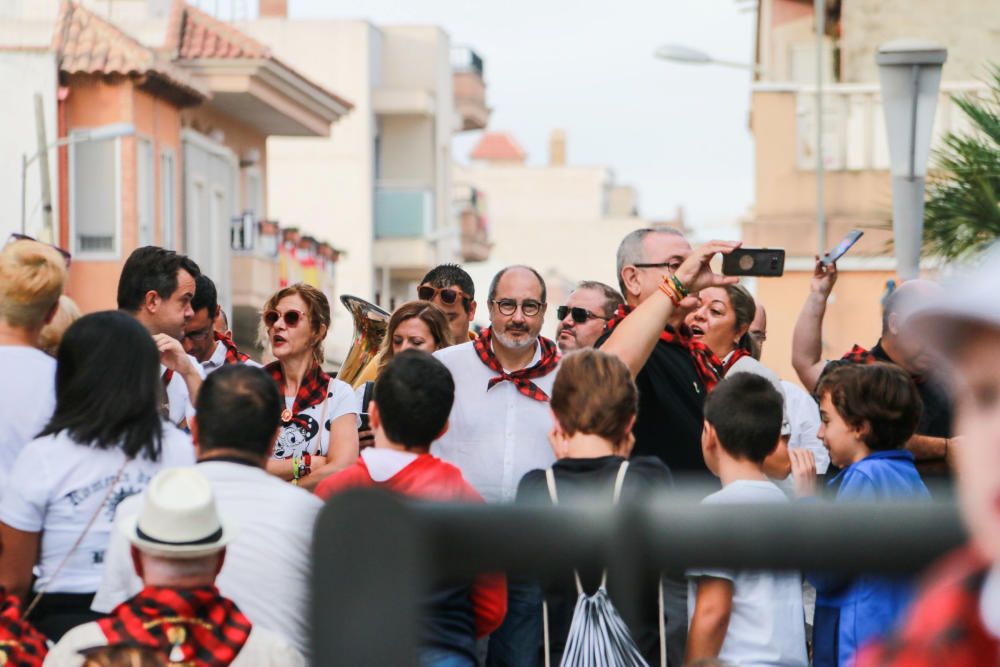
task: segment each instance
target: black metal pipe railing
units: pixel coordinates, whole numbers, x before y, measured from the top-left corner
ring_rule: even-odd
[[[681,493],[658,495],[642,505],[596,506],[510,506],[419,503],[370,490],[348,492],[328,502],[317,521],[314,545],[314,580],[311,619],[313,664],[415,666],[421,600],[429,583],[440,575],[459,576],[498,570],[547,578],[564,574],[570,567],[607,567],[619,590],[624,589],[621,612],[627,618],[633,615],[638,585],[647,573],[698,566],[746,569],[822,569],[852,573],[876,571],[916,572],[966,539],[954,504],[781,504],[750,506],[700,505]]]

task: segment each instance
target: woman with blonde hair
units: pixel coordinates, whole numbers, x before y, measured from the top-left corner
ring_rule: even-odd
[[[52,357],[56,357],[59,345],[64,334],[71,324],[81,317],[81,313],[76,303],[64,293],[59,298],[57,309],[53,317],[41,330],[38,341],[39,348]]]
[[[325,373],[322,368],[324,357],[323,344],[331,323],[330,305],[326,295],[314,287],[300,283],[280,289],[265,304],[262,317],[271,351],[276,360],[265,367],[277,383],[285,402],[281,418],[281,429],[267,470],[273,474],[311,489],[330,473],[350,465],[358,458],[359,445],[356,421],[358,410],[356,397],[350,385]]]

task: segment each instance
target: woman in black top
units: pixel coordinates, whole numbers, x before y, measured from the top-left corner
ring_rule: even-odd
[[[552,390],[551,407],[556,421],[549,439],[558,460],[552,468],[559,501],[563,504],[584,501],[605,500],[612,503],[614,483],[622,464],[630,454],[634,441],[632,431],[637,409],[637,391],[626,365],[616,357],[591,348],[570,354],[562,362]],[[558,664],[568,632],[577,596],[572,570],[564,577],[545,586],[545,597],[548,602],[550,636],[553,664]],[[670,471],[657,457],[637,457],[629,461],[622,488],[622,501],[627,502],[670,487],[672,483]],[[645,586],[641,621],[630,627],[632,637],[651,666],[660,663],[660,631],[657,578],[652,576]],[[517,502],[542,504],[551,503],[544,470],[533,470],[526,474],[519,484]],[[601,571],[584,571],[579,572],[585,594],[594,594],[600,583]],[[616,600],[616,583],[612,576],[607,583],[612,603]],[[536,623],[543,624],[540,609]]]

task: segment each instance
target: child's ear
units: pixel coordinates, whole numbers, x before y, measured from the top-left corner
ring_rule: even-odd
[[[871,432],[871,423],[865,420],[858,428],[852,428],[852,431],[855,437],[863,444],[867,443],[867,439]]]
[[[706,420],[704,421],[703,430],[701,438],[701,444],[703,453],[707,453],[715,449],[718,443],[717,434],[713,426]]]

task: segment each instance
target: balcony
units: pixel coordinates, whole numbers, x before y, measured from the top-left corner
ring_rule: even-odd
[[[485,129],[491,112],[486,103],[486,89],[483,76],[484,70],[482,58],[474,51],[467,47],[453,47],[451,55],[455,108],[462,122],[461,131]]]
[[[454,214],[459,222],[460,240],[459,250],[462,262],[481,262],[488,261],[492,244],[490,239],[484,194],[470,185],[456,184],[453,187],[453,198]]]

